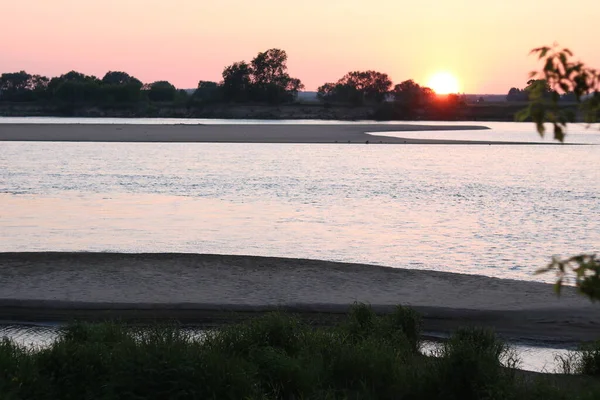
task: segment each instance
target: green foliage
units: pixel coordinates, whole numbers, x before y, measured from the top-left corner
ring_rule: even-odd
[[[600,111],[600,73],[596,70],[579,61],[572,61],[573,53],[568,49],[559,50],[555,47],[542,47],[531,50],[544,64],[541,72],[531,72],[531,77],[540,76],[544,79],[530,80],[530,102],[528,108],[519,112],[516,116],[517,120],[523,121],[529,118],[533,120],[540,135],[544,135],[546,122],[552,123],[554,132],[554,139],[563,142],[565,137],[568,123],[574,122],[576,116],[573,111],[559,107],[560,93],[569,96],[579,104],[580,112],[588,123],[596,122]],[[595,254],[583,254],[564,259],[554,257],[549,265],[538,270],[537,274],[555,271],[557,276],[555,290],[559,295],[565,281],[572,272],[575,276],[575,283],[579,292],[593,301],[600,300],[600,261]],[[551,96],[545,96],[547,92],[551,92]]]
[[[566,132],[567,124],[574,122],[576,116],[573,111],[559,107],[560,94],[571,94],[576,102],[580,105],[579,109],[584,119],[588,123],[596,122],[600,111],[600,73],[594,69],[586,66],[581,62],[572,60],[573,54],[569,49],[561,49],[546,47],[542,47],[532,50],[544,64],[541,72],[532,72],[530,77],[540,77],[540,79],[530,81],[529,94],[530,103],[527,109],[517,114],[517,120],[523,121],[530,118],[535,122],[539,134],[543,136],[545,132],[544,123],[552,123],[555,139],[563,143]]]
[[[552,396],[515,378],[513,371],[502,366],[501,360],[507,361],[508,348],[489,331],[473,329],[459,331],[445,345],[437,358],[427,358],[419,354],[420,317],[412,310],[399,306],[392,315],[377,316],[367,305],[355,304],[345,322],[336,327],[318,328],[301,322],[291,315],[274,313],[240,324],[199,334],[173,326],[136,328],[117,324],[77,324],[67,327],[56,342],[45,348],[33,351],[24,349],[7,340],[0,342],[0,391],[3,399],[188,399],[420,399],[493,399],[516,398],[540,399],[559,398],[560,388],[553,391]],[[579,398],[577,391],[570,391],[570,398]]]
[[[579,292],[589,298],[593,301],[600,300],[600,261],[595,254],[583,254],[564,259],[553,257],[552,262],[545,267],[536,271],[536,274],[546,273],[553,270],[557,275],[557,279],[555,285],[555,290],[559,295],[565,281],[573,273],[575,277],[575,283]]]
[[[38,389],[36,385],[39,379],[39,372],[35,360],[35,354],[31,351],[25,349],[4,338],[0,342],[0,392],[4,399],[34,398],[30,395]]]
[[[527,83],[526,87],[522,89],[514,88],[514,87],[509,90],[507,97],[506,96],[507,101],[524,102],[533,99],[537,98],[548,99],[554,95],[554,91],[551,89],[546,80],[540,79],[541,80],[530,79]]]

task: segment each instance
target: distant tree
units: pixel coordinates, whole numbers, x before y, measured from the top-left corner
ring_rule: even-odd
[[[364,97],[367,102],[371,102],[380,103],[385,100],[385,98],[392,85],[392,82],[387,74],[369,70],[362,72],[357,71],[347,74],[342,80],[343,82],[356,88],[364,94]]]
[[[264,52],[260,52],[249,64],[243,61],[234,63],[223,70],[223,81],[220,87],[223,100],[233,102],[244,102],[249,101],[270,103],[275,104],[292,101],[304,86],[299,79],[290,77],[287,71],[287,54],[284,50],[276,49],[270,49]],[[204,99],[207,93],[215,87],[207,86],[197,95]]]
[[[466,105],[466,98],[464,95],[454,94],[450,94],[446,95],[436,95],[433,101],[429,104],[427,118],[435,120],[455,120],[461,118],[461,111]]]
[[[141,96],[142,82],[136,78],[124,72],[114,71],[108,71],[102,79],[101,86],[105,102],[109,104],[114,103],[131,103],[139,101]]]
[[[387,74],[370,70],[368,71],[354,71],[347,74],[335,83],[327,83],[318,88],[318,98],[324,101],[331,102],[338,102],[359,105],[370,103],[378,104],[384,101],[392,85],[392,82]]]
[[[553,95],[553,90],[547,80],[543,79],[531,79],[527,81],[527,86],[524,90],[529,93],[536,92],[543,97],[548,98]]]
[[[334,83],[325,83],[325,84],[319,87],[317,91],[317,98],[322,101],[328,102],[333,100],[332,97],[334,94],[334,92],[336,84]]]
[[[273,48],[258,54],[251,62],[251,84],[252,82],[251,97],[256,101],[265,101],[271,103],[280,103],[293,100],[297,94],[304,86],[299,79],[290,77],[287,71],[287,53],[283,50]]]
[[[344,103],[357,106],[364,104],[364,94],[354,86],[348,84],[344,84],[337,82],[339,83],[327,83],[318,88],[317,94],[317,98],[326,103]]]
[[[393,97],[397,117],[404,119],[417,119],[424,115],[427,110],[435,99],[436,96],[433,90],[427,87],[423,87],[412,80],[406,80],[394,86],[394,88],[391,93]]]
[[[422,87],[412,80],[407,80],[395,86],[392,92],[393,97],[396,102],[408,105],[412,107],[421,107],[430,103],[436,95],[433,90],[427,87]]]
[[[509,91],[506,98],[507,101],[527,101],[529,96],[527,92],[527,91],[513,87],[509,90]]]
[[[190,98],[190,96],[186,90],[180,89],[176,91],[176,94],[173,100],[174,104],[178,106],[185,106],[187,105]]]
[[[280,80],[288,78],[286,73],[287,69],[287,55],[285,51],[278,49],[271,49],[264,52],[260,52],[251,62],[252,70],[252,79],[254,84],[259,85],[266,85],[279,82]]]
[[[167,81],[156,81],[147,86],[147,90],[148,100],[155,102],[170,102],[174,101],[177,95],[177,90],[174,85],[173,85]]]
[[[23,71],[12,73],[3,73],[0,77],[0,100],[9,101],[15,101],[19,102],[32,101],[42,98],[45,91],[48,85],[49,78],[38,75],[31,75]]]
[[[31,77],[30,81],[30,85],[28,86],[29,90],[33,91],[36,99],[40,98],[45,97],[46,91],[47,91],[50,80],[48,77],[35,74]]]
[[[21,96],[18,96],[28,91],[30,82],[32,76],[24,71],[19,72],[11,73],[3,73],[0,77],[0,92],[3,98],[7,100],[12,100]]]
[[[221,87],[216,82],[208,81],[199,81],[197,89],[194,92],[192,99],[196,102],[207,104],[212,103],[219,102],[222,98],[221,91]]]
[[[85,74],[73,70],[69,72],[58,77],[52,78],[51,83],[53,86],[64,82],[89,82],[98,83],[100,82],[98,78],[94,76],[85,75]]]
[[[250,65],[243,61],[237,62],[225,68],[222,74],[223,78],[222,87],[224,100],[234,102],[241,102],[248,101],[250,92],[252,85],[252,70]]]
[[[528,101],[532,92],[538,90],[535,88],[540,88],[540,92],[543,96],[548,97],[552,95],[552,90],[548,84],[545,80],[540,80],[530,79],[527,83],[526,87],[522,89],[514,88],[514,87],[509,90],[507,97],[506,96],[507,101]]]
[[[412,100],[412,97],[419,96],[421,91],[421,86],[415,82],[411,79],[412,80],[407,80],[395,85],[392,93],[396,101],[401,101]]]
[[[137,85],[142,86],[142,82],[141,81],[125,72],[115,71],[108,71],[102,79],[102,84],[115,85],[122,85],[133,84]]]
[[[52,78],[48,84],[48,90],[52,99],[71,104],[86,104],[98,102],[101,93],[100,86],[101,81],[94,76],[89,76],[75,71],[71,71],[58,77]]]

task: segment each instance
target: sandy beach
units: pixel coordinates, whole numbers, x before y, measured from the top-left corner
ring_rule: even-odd
[[[567,289],[559,299],[554,295],[551,285],[479,276],[310,260],[237,256],[183,254],[60,253],[0,253],[0,319],[16,321],[63,321],[75,318],[165,319],[175,319],[190,323],[217,323],[230,321],[233,310],[248,315],[279,308],[310,316],[341,314],[354,302],[369,302],[377,311],[386,312],[398,304],[412,306],[423,314],[425,331],[447,333],[461,326],[476,325],[489,326],[508,338],[561,342],[570,342],[596,339],[600,320],[600,308]]]
[[[343,143],[398,144],[532,144],[537,142],[499,142],[464,140],[449,140],[417,139],[383,136],[366,132],[435,131],[458,130],[476,130],[489,129],[484,126],[385,124],[333,124],[311,125],[275,124],[204,125],[145,125],[89,124],[0,124],[0,141],[58,141],[129,142],[206,142],[239,143]]]

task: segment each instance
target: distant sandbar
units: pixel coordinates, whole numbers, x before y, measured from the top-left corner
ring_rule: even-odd
[[[227,143],[330,143],[413,144],[532,144],[537,142],[525,143],[466,140],[446,140],[405,138],[376,135],[381,132],[425,131],[483,130],[488,128],[484,126],[458,125],[371,124],[324,124],[320,125],[296,124],[180,125],[83,124],[0,124],[0,141],[44,141],[89,142],[204,142]],[[371,134],[366,132],[378,132]]]

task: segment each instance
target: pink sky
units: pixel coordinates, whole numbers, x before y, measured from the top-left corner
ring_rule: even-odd
[[[447,71],[458,77],[463,93],[506,93],[511,86],[523,87],[530,71],[539,66],[528,54],[532,48],[557,42],[572,49],[579,59],[600,68],[600,55],[596,41],[600,33],[600,0],[455,0],[416,0],[412,2],[395,0],[144,0],[22,0],[4,2],[0,7],[3,16],[0,46],[0,72],[26,71],[51,76],[74,70],[101,77],[108,70],[124,70],[145,82],[167,79],[180,88],[195,88],[199,80],[220,80],[223,67],[235,61],[250,60],[258,52],[275,47],[287,50],[289,73],[303,80],[307,90],[314,90],[324,82],[334,81],[350,70],[374,69],[389,74],[396,83],[411,78],[424,85],[435,72]]]

